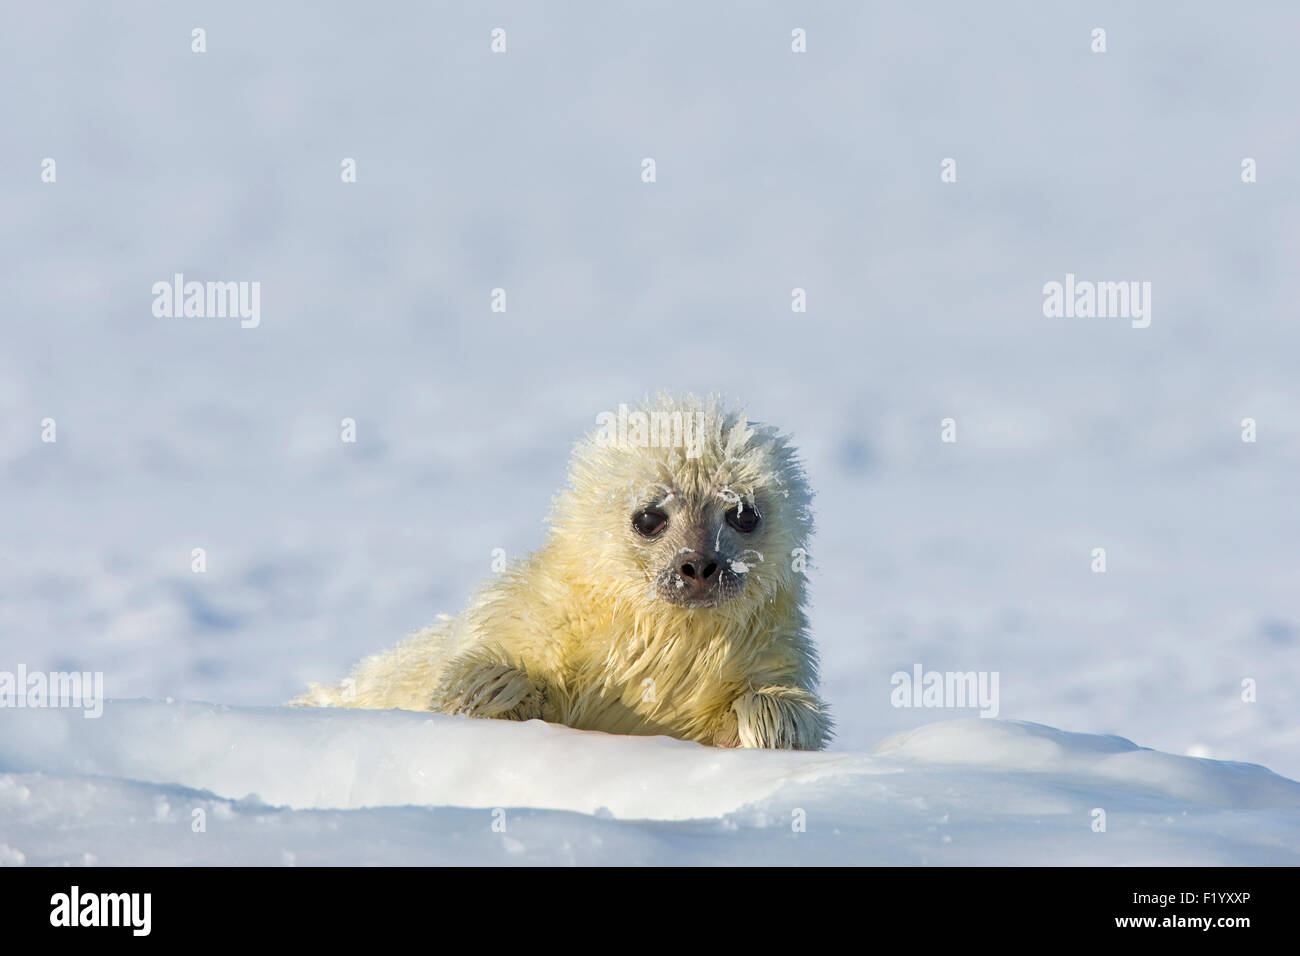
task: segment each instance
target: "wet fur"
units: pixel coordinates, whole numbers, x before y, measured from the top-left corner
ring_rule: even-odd
[[[382,709],[398,708],[514,720],[538,718],[578,728],[624,734],[659,734],[724,746],[820,749],[831,735],[831,720],[816,693],[817,659],[806,628],[804,573],[798,561],[811,531],[810,496],[800,464],[786,438],[770,427],[747,423],[742,412],[689,397],[662,397],[641,407],[700,417],[704,425],[694,448],[644,448],[602,442],[595,431],[575,448],[568,486],[555,500],[546,545],[486,585],[462,614],[421,630],[393,649],[361,661],[350,679],[337,686],[314,685],[292,704]],[[682,607],[662,597],[672,551],[683,539],[647,543],[632,530],[629,517],[640,504],[666,496],[674,533],[706,532],[729,557],[719,592],[730,598],[710,607]],[[723,522],[724,510],[738,500],[758,508],[763,523],[752,537],[742,536]]]

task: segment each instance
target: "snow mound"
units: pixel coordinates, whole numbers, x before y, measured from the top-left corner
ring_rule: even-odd
[[[533,722],[520,724],[411,713],[231,707],[179,702],[111,701],[97,720],[72,710],[7,710],[0,718],[0,863],[710,863],[1252,863],[1300,864],[1300,784],[1260,767],[1159,753],[1117,737],[1070,733],[1035,724],[974,718],[930,724],[885,740],[871,752],[803,753],[714,749],[666,738],[619,737]]]

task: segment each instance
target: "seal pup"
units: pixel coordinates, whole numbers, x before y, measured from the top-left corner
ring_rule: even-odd
[[[605,413],[573,453],[567,486],[553,499],[546,544],[481,588],[465,611],[419,631],[391,650],[361,660],[350,678],[335,686],[313,685],[291,705],[415,710],[512,720],[537,719],[616,734],[665,735],[715,746],[820,750],[831,736],[832,721],[817,694],[817,655],[807,632],[805,582],[811,496],[801,463],[787,436],[714,398],[660,396],[629,412]]]

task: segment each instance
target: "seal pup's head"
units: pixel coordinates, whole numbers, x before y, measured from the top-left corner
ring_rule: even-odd
[[[742,409],[725,407],[717,397],[661,396],[635,407],[624,406],[597,416],[597,427],[575,449],[567,488],[557,497],[552,515],[553,537],[567,549],[569,574],[582,574],[589,594],[618,604],[748,617],[764,604],[785,596],[801,603],[803,560],[811,531],[810,494],[801,465],[788,439],[774,428],[748,421]]]

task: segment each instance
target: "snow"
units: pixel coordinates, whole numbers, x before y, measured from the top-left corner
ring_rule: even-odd
[[[1265,861],[1295,852],[1295,807],[1253,807],[1274,781],[1229,760],[1300,778],[1299,468],[1300,197],[1295,4],[1182,3],[1175,18],[1154,5],[918,4],[717,7],[666,2],[649,18],[606,7],[419,5],[396,17],[348,2],[264,4],[240,0],[197,11],[159,2],[10,5],[0,37],[0,205],[5,319],[0,374],[0,671],[101,671],[111,705],[100,722],[53,712],[0,711],[4,766],[0,861],[339,860],[637,858],[663,862],[781,858],[898,860]],[[796,437],[816,492],[810,618],[839,735],[825,755],[720,754],[648,741],[591,742],[554,728],[465,726],[403,715],[298,715],[275,706],[466,602],[497,561],[534,550],[572,443],[602,413],[659,388],[728,392]],[[548,770],[656,756],[643,806],[620,786],[604,796],[612,815],[500,782],[544,738]],[[998,718],[962,732],[944,720],[974,712],[893,707],[890,676],[915,669],[998,674]],[[1042,316],[1042,286],[1065,276],[1152,282],[1151,323]],[[199,281],[261,282],[260,320],[154,318],[151,286],[178,273]],[[1076,739],[1016,731],[1013,720],[1126,737],[1156,750],[1096,755]],[[375,806],[263,805],[309,785],[325,793],[370,793]],[[300,784],[215,755],[213,739],[299,769]],[[808,834],[789,834],[789,809],[767,786],[793,788],[809,810]],[[671,771],[712,782],[688,805],[663,778]],[[509,842],[481,823],[489,797],[510,810]],[[207,835],[179,844],[191,804],[209,808]],[[884,738],[938,722],[892,756],[871,752]],[[167,697],[231,705],[211,710],[123,702]],[[945,762],[959,741],[989,761],[964,769]],[[396,808],[427,784],[453,803]],[[205,753],[229,777],[208,779],[183,748]],[[839,769],[812,783],[784,777],[803,766]],[[1105,835],[1086,826],[1092,806],[1111,807]],[[489,54],[489,30],[508,28],[509,53]],[[388,757],[355,774],[365,740]],[[792,27],[808,30],[808,53],[788,52]],[[1108,29],[1108,53],[1087,48],[1095,25]],[[207,29],[208,53],[189,52],[193,27]],[[1259,182],[1240,182],[1242,158],[1258,160]],[[343,158],[357,158],[358,182],[339,182]],[[958,182],[938,181],[943,158],[957,159]],[[643,157],[657,159],[656,184],[639,182]],[[57,159],[57,183],[40,182],[42,158]],[[808,312],[790,312],[794,287],[807,289]],[[508,290],[508,312],[489,311],[496,287]],[[357,443],[340,442],[342,419],[357,421]],[[1258,442],[1240,441],[1245,417],[1258,421]],[[57,443],[40,441],[43,419],[57,421]],[[463,775],[442,777],[429,751]],[[938,441],[951,416],[958,442]]]
[[[789,752],[716,749],[668,738],[627,738],[532,722],[521,724],[409,713],[237,707],[142,701],[110,701],[99,720],[68,709],[16,710],[6,717],[9,732],[0,745],[0,860],[28,864],[246,863],[763,863],[998,864],[1075,862],[1104,864],[1300,864],[1300,785],[1257,766],[1158,753],[1117,737],[1068,733],[1036,724],[976,718],[938,722],[890,738],[870,752]],[[1096,809],[1105,810],[1105,832],[1093,831]]]

